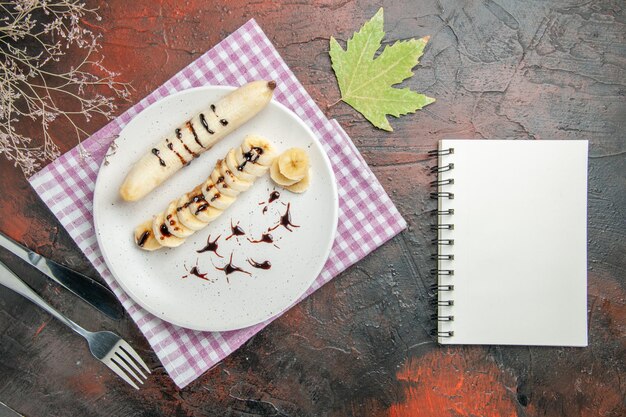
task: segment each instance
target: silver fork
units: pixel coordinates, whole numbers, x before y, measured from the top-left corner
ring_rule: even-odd
[[[69,319],[52,307],[7,267],[0,260],[0,284],[1,284],[25,297],[47,311],[64,324],[87,340],[92,355],[103,363],[125,381],[136,389],[140,389],[136,383],[142,384],[148,378],[141,368],[149,374],[150,370],[133,348],[128,343],[115,333],[108,331],[90,332]]]

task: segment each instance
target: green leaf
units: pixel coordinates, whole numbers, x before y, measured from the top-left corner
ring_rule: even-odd
[[[414,75],[412,70],[417,64],[430,37],[395,42],[393,45],[385,47],[378,57],[374,58],[381,45],[385,33],[383,29],[383,7],[349,39],[345,51],[332,36],[330,40],[330,55],[341,93],[341,99],[359,112],[376,127],[388,131],[393,130],[387,119],[387,115],[398,117],[405,114],[413,113],[436,100],[406,88],[400,89],[391,87]]]

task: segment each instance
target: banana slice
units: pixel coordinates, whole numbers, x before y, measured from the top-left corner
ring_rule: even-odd
[[[154,236],[156,240],[161,246],[170,247],[175,247],[179,246],[184,243],[185,239],[179,238],[171,234],[168,229],[165,223],[165,219],[162,212],[154,217],[152,224],[152,229]]]
[[[254,135],[247,135],[244,139],[244,141],[241,147],[244,153],[252,152],[251,150],[256,148],[258,156],[257,163],[264,166],[270,166],[273,161],[276,155],[276,151],[273,145],[266,139],[260,136]]]
[[[142,158],[137,161],[127,176],[120,189],[120,196],[127,201],[135,201],[140,199],[169,178],[192,159],[213,146],[218,141],[253,117],[265,107],[271,99],[277,84],[273,81],[254,81],[243,86],[225,96],[182,124],[160,142],[152,147]]]
[[[243,169],[239,170],[239,165],[235,156],[236,150],[232,148],[226,156],[226,164],[229,170],[240,180],[245,181],[252,182],[256,178],[254,175],[246,173]]]
[[[221,194],[231,197],[235,198],[239,195],[239,191],[231,188],[225,181],[225,177],[220,171],[217,164],[211,175],[210,180]]]
[[[244,172],[258,177],[264,175],[268,168],[267,166],[264,166],[258,163],[258,159],[260,155],[258,148],[253,148],[249,153],[244,153],[241,147],[235,152],[236,159],[239,167],[243,167],[242,168]]]
[[[310,180],[311,174],[309,169],[303,179],[299,181],[294,184],[284,187],[288,190],[294,193],[302,193],[306,191],[309,187],[310,185]]]
[[[136,228],[134,231],[134,235],[135,243],[142,249],[148,251],[153,251],[161,248],[161,246],[158,242],[154,237],[154,233],[152,231],[152,220],[147,220]]]
[[[278,166],[281,174],[289,179],[298,181],[304,178],[309,168],[309,161],[307,153],[302,148],[290,148],[281,154],[278,158]]]
[[[137,245],[146,250],[153,250],[163,247],[175,247],[181,245],[190,234],[203,228],[223,213],[228,207],[234,203],[239,193],[248,189],[257,177],[239,170],[238,175],[233,173],[229,167],[229,161],[233,162],[235,152],[241,152],[241,147],[229,151],[225,160],[218,160],[209,178],[203,183],[197,186],[189,193],[184,194],[176,201],[169,204],[166,211],[155,216],[154,220],[145,222],[136,228],[134,234]],[[265,165],[257,164],[261,167],[267,169]],[[251,182],[242,178],[252,178]],[[226,195],[229,191],[232,195]]]
[[[203,192],[205,192],[205,198],[208,204],[213,207],[219,210],[226,210],[236,199],[225,195],[220,193],[217,187],[213,186],[208,190],[204,189]]]
[[[270,176],[275,183],[282,186],[290,186],[298,182],[298,180],[293,180],[286,177],[281,173],[279,169],[278,158],[276,158],[272,164],[270,168]]]
[[[192,198],[189,194],[185,194],[177,201],[177,215],[180,222],[186,227],[194,231],[202,230],[208,223],[200,220],[189,210],[189,207],[192,202]]]
[[[219,164],[220,173],[224,178],[224,183],[229,186],[232,190],[236,190],[240,193],[247,190],[252,184],[252,182],[244,181],[239,179],[229,170],[224,161],[221,161]]]
[[[165,213],[165,222],[170,233],[177,237],[181,238],[185,238],[189,236],[195,232],[193,230],[188,228],[181,223],[178,218],[177,207],[177,200],[173,200],[169,205]]]

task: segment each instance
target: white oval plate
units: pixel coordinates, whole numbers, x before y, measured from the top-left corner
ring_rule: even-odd
[[[234,89],[230,87],[209,86],[186,90],[172,95],[148,107],[130,122],[115,141],[117,148],[109,151],[108,164],[101,165],[94,192],[94,220],[98,243],[110,271],[129,296],[149,312],[162,319],[185,328],[207,331],[225,331],[247,327],[264,321],[287,309],[310,287],[328,258],[337,226],[338,202],[336,181],[328,158],[314,134],[295,114],[274,100],[257,116],[219,142],[140,201],[131,203],[123,201],[119,196],[119,187],[132,166],[150,147],[192,115]],[[311,164],[312,179],[310,188],[304,194],[295,194],[274,185],[268,174],[258,179],[250,189],[240,195],[235,203],[206,228],[194,234],[180,247],[147,252],[140,249],[134,244],[133,231],[136,226],[166,208],[170,201],[191,190],[209,176],[217,159],[223,158],[229,149],[240,145],[246,135],[252,133],[261,135],[272,141],[280,152],[290,147],[300,147],[308,150]],[[264,231],[276,224],[286,209],[285,203],[291,203],[292,223],[301,226],[290,232],[281,226],[272,232],[277,247],[266,243],[251,244],[246,238],[258,239]],[[226,264],[232,252],[234,265],[250,272],[251,276],[238,272],[227,275],[216,268]],[[218,251],[225,258],[220,258],[211,252],[197,253],[206,244],[209,234],[214,240],[219,234]],[[231,219],[245,230],[246,236],[224,240],[231,232]],[[268,260],[272,265],[270,270],[256,269],[247,262],[248,258],[261,262]],[[280,191],[280,198],[267,206],[267,212],[262,212],[273,189]],[[208,281],[188,273],[195,265],[201,273],[206,273]]]

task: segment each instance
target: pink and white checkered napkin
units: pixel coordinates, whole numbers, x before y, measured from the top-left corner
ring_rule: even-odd
[[[295,77],[255,21],[251,20],[173,77],[162,86],[82,143],[91,157],[81,157],[78,147],[71,150],[30,178],[31,185],[65,228],[115,293],[148,340],[167,371],[179,387],[184,387],[231,353],[275,319],[248,328],[226,332],[199,332],[177,327],[161,320],[142,309],[127,296],[116,282],[105,264],[97,244],[92,217],[92,197],[98,170],[110,143],[127,123],[149,105],[176,91],[203,85],[240,85],[255,79],[275,79],[278,85],[274,98],[292,110],[310,127],[320,140],[331,161],[338,182],[339,200],[339,221],[336,240],[324,269],[302,299],[308,296],[324,284],[404,229],[407,225],[350,139],[337,122],[328,120]]]

